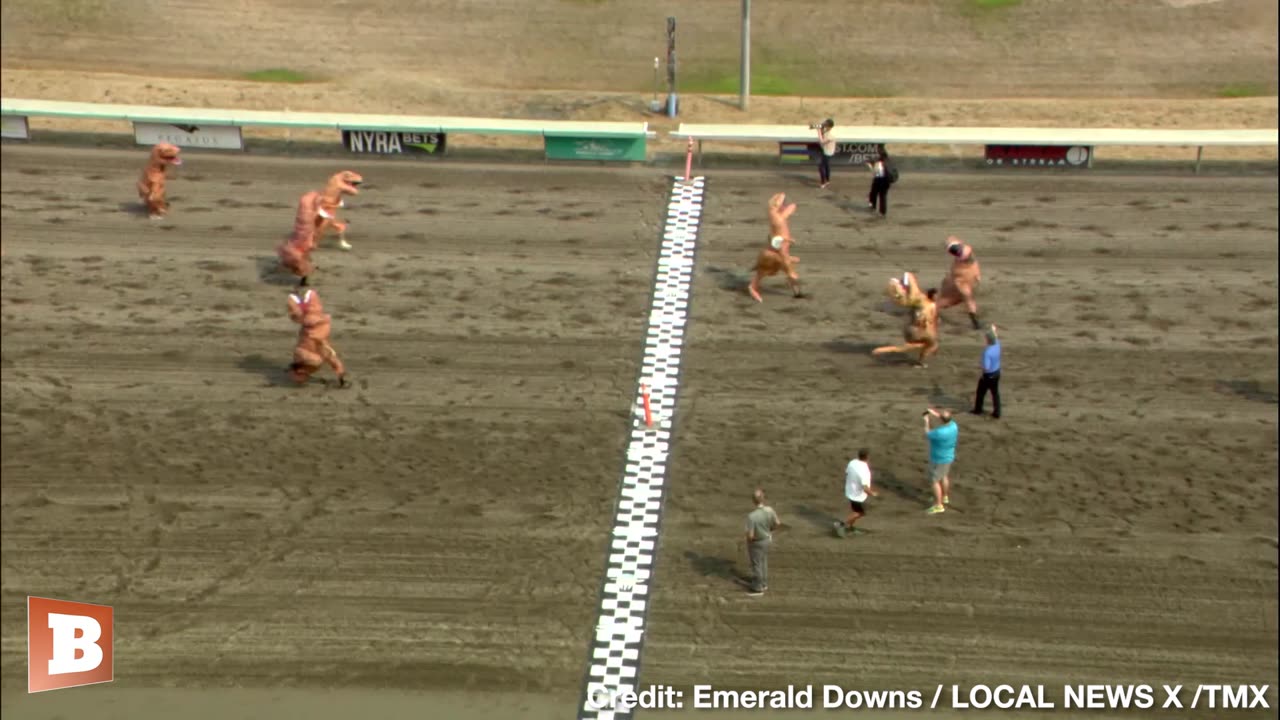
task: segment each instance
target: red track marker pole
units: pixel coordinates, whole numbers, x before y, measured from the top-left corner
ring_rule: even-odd
[[[653,423],[650,400],[650,393],[647,385],[643,384],[642,383],[641,388],[642,399],[646,426],[652,427]]]

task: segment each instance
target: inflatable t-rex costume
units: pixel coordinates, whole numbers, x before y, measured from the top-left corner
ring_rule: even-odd
[[[965,305],[974,329],[981,328],[978,316],[975,294],[981,280],[980,267],[971,247],[955,236],[948,237],[947,252],[954,257],[952,266],[942,282],[938,305],[939,310],[961,304]]]
[[[169,143],[159,143],[152,148],[149,160],[143,171],[137,187],[140,198],[145,204],[151,219],[160,219],[167,213],[169,206],[165,196],[166,184],[166,172],[169,166],[180,166],[182,162],[179,156],[181,149]]]
[[[288,301],[288,312],[290,319],[301,325],[289,371],[291,378],[299,384],[304,384],[326,364],[333,369],[338,378],[339,387],[347,387],[345,368],[329,341],[331,328],[331,316],[325,313],[318,294],[314,290],[308,289],[299,294],[290,294]]]
[[[355,195],[359,193],[358,187],[363,181],[362,176],[352,171],[341,171],[330,178],[321,194],[321,206],[327,214],[316,235],[315,242],[317,246],[323,240],[326,233],[331,229],[338,231],[340,248],[348,250],[353,247],[347,242],[345,234],[348,224],[337,217],[337,210],[345,206],[342,197],[346,195]]]
[[[776,193],[768,202],[768,215],[770,226],[768,245],[760,250],[753,270],[755,274],[749,285],[749,294],[758,302],[763,302],[759,290],[761,281],[780,272],[784,273],[795,298],[802,297],[798,275],[794,266],[799,262],[799,258],[790,254],[790,248],[794,241],[789,229],[788,219],[796,210],[795,203],[785,204],[785,193]]]
[[[316,190],[303,195],[299,202],[292,235],[277,248],[277,254],[283,267],[300,279],[299,285],[305,287],[308,281],[308,277],[315,269],[310,257],[316,245],[316,233],[321,224],[329,216],[320,204],[321,194]]]
[[[909,308],[911,312],[903,333],[905,344],[897,346],[883,346],[872,350],[873,355],[919,351],[917,363],[923,368],[925,359],[938,351],[938,320],[936,300],[937,290],[932,288],[925,291],[920,290],[916,277],[910,272],[903,274],[902,278],[894,278],[889,281],[887,292],[890,298],[898,305]]]

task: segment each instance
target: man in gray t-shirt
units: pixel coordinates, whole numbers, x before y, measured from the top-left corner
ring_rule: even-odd
[[[782,526],[775,511],[765,504],[765,497],[763,489],[756,489],[753,494],[755,508],[748,514],[746,522],[746,536],[748,555],[752,571],[751,595],[756,596],[762,595],[768,586],[768,567],[767,556],[771,545],[773,532]]]

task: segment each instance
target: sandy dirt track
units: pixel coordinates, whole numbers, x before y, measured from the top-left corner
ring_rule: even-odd
[[[3,677],[6,713],[48,718],[83,698],[123,717],[166,717],[224,687],[277,688],[270,711],[244,689],[244,717],[289,717],[325,686],[349,692],[324,709],[340,717],[359,690],[458,690],[502,716],[483,694],[512,690],[521,716],[569,716],[580,686],[641,342],[667,181],[655,171],[359,163],[369,186],[349,207],[355,252],[320,251],[317,285],[335,317],[335,340],[358,386],[348,391],[277,386],[293,340],[280,286],[260,269],[291,220],[296,197],[342,166],[330,161],[192,155],[172,185],[173,219],[154,224],[130,212],[140,152],[3,147]],[[642,682],[739,687],[831,682],[892,689],[937,682],[1267,682],[1276,676],[1276,179],[1099,177],[1009,174],[908,176],[895,190],[888,223],[859,209],[863,180],[839,175],[833,192],[818,194],[806,172],[720,172],[710,179],[674,461]],[[870,360],[865,350],[899,336],[900,320],[882,310],[883,281],[906,268],[940,278],[947,232],[970,239],[984,263],[983,315],[1006,328],[1006,417],[1001,425],[963,418],[955,513],[924,517],[919,411],[925,401],[962,406],[971,391],[980,343],[959,311],[948,312],[941,356],[925,370]],[[118,612],[116,685],[41,698],[23,697],[26,593],[113,603]],[[757,307],[737,287],[760,238],[764,199],[783,189],[802,204],[793,222],[810,300],[773,292]],[[738,537],[747,492],[762,483],[791,528],[779,539],[768,598],[741,597]],[[830,538],[844,464],[857,446],[869,446],[885,495],[872,505],[866,537]],[[385,717],[422,716],[412,697]]]
[[[295,333],[283,312],[287,286],[262,281],[259,264],[290,226],[297,197],[340,168],[330,163],[278,160],[241,161],[192,154],[172,186],[173,220],[156,224],[128,212],[138,154],[4,148],[4,417],[5,678],[24,675],[23,594],[110,598],[117,605],[120,684],[294,684],[420,687],[428,676],[450,687],[574,688],[581,679],[643,332],[664,183],[661,178],[520,169],[489,173],[384,165],[364,170],[368,187],[350,213],[355,252],[321,251],[315,281],[335,320],[335,342],[357,386],[350,391],[278,387]],[[209,676],[209,659],[190,655],[203,646],[224,675]]]
[[[800,681],[895,689],[936,682],[1152,682],[1159,677],[1265,683],[1276,675],[1276,180],[916,175],[896,187],[889,223],[865,214],[862,177],[835,182],[833,194],[816,193],[807,174],[782,179],[738,174],[710,179],[683,396],[685,407],[677,442],[644,681],[754,687]],[[1005,328],[1004,420],[963,417],[953,513],[928,517],[920,413],[927,402],[968,410],[982,343],[960,308],[944,311],[943,349],[927,370],[868,358],[870,347],[898,340],[902,321],[882,309],[886,279],[907,269],[936,284],[946,269],[945,236],[952,232],[974,243],[984,269],[981,314]],[[743,245],[763,241],[762,199],[782,189],[800,204],[791,222],[811,300],[793,300],[779,280],[760,307],[735,290],[752,255]],[[771,598],[731,597],[746,556],[735,540],[754,484],[765,487],[790,530],[781,535],[771,562]],[[868,535],[838,541],[829,534],[833,518],[844,515],[843,467],[858,447],[868,447],[884,487],[865,522]]]

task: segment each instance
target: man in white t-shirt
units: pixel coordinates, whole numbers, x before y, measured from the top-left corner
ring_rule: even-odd
[[[879,494],[872,486],[872,474],[869,465],[869,451],[865,449],[858,450],[857,458],[847,464],[845,476],[845,495],[850,505],[850,513],[844,522],[837,521],[834,525],[835,534],[839,537],[844,537],[846,533],[861,534],[853,525],[866,514],[864,503],[869,496],[875,497]]]

